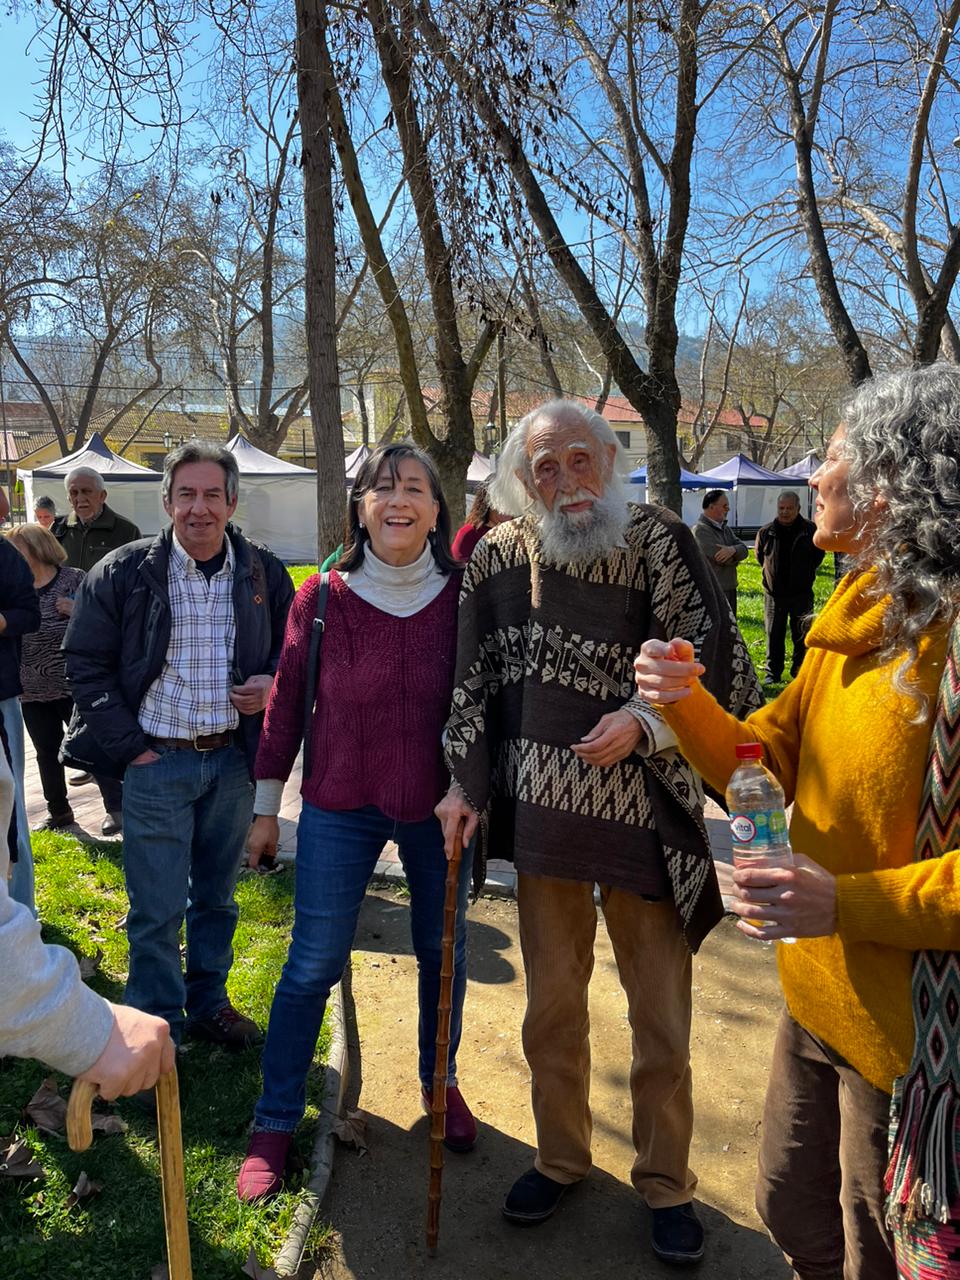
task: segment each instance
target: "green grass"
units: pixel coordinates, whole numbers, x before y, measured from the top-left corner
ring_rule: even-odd
[[[318,566],[315,564],[311,565],[300,565],[288,566],[288,571],[293,581],[295,589],[298,589],[309,576],[318,572]]]
[[[763,618],[763,591],[760,567],[752,554],[738,566],[738,622],[758,675],[762,682],[765,663],[765,634]],[[829,597],[835,586],[833,555],[828,554],[819,568],[814,586],[815,608],[818,613]],[[784,682],[764,685],[764,691],[770,699],[783,689]],[[791,650],[788,630],[787,645],[788,656]]]
[[[58,1280],[74,1276],[89,1280],[146,1280],[164,1252],[155,1123],[127,1101],[116,1108],[130,1127],[123,1135],[96,1135],[93,1147],[82,1155],[69,1152],[65,1137],[42,1134],[25,1123],[22,1109],[49,1072],[37,1064],[3,1057],[0,1061],[0,1135],[25,1135],[47,1177],[36,1181],[0,1178],[0,1251],[4,1275],[24,1280]],[[236,1280],[252,1246],[264,1266],[271,1261],[290,1223],[303,1178],[267,1207],[241,1206],[235,1196],[235,1180],[260,1082],[259,1049],[233,1055],[212,1046],[191,1043],[179,1058],[185,1165],[194,1274],[200,1280]],[[81,956],[103,951],[102,967],[90,984],[110,999],[121,999],[127,960],[126,934],[119,922],[127,908],[118,845],[87,845],[69,836],[43,832],[33,836],[40,913],[45,940],[65,945]],[[236,957],[229,984],[231,1000],[264,1025],[288,944],[292,920],[292,874],[288,871],[270,876],[243,875],[236,894],[241,913],[235,941]],[[328,1034],[324,1032],[309,1083],[307,1118],[296,1139],[301,1163],[308,1159],[319,1104]],[[99,1195],[70,1210],[65,1201],[82,1170],[104,1187]],[[321,1248],[326,1228],[317,1228],[310,1245]],[[61,1093],[67,1094],[69,1081],[60,1076]]]

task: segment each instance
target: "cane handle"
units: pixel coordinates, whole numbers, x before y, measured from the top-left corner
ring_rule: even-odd
[[[97,1086],[89,1081],[79,1079],[74,1081],[68,1102],[66,1123],[69,1147],[74,1151],[81,1152],[89,1148],[92,1142],[92,1129],[91,1108],[97,1093]]]

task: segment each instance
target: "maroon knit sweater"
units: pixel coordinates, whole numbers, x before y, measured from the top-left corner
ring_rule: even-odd
[[[332,571],[319,664],[317,707],[313,722],[311,776],[303,780],[301,793],[307,802],[319,808],[341,811],[373,805],[394,820],[409,822],[427,819],[449,784],[442,754],[441,733],[449,712],[455,664],[459,575],[454,573],[436,598],[412,617],[398,618],[362,600]],[[288,617],[282,655],[266,713],[255,765],[256,779],[288,779],[300,745],[303,722],[309,640],[319,589],[319,576],[311,576],[298,591]]]

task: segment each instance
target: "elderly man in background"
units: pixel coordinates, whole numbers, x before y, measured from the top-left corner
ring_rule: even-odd
[[[102,475],[92,468],[82,466],[71,469],[65,480],[65,488],[72,511],[70,515],[58,518],[54,523],[53,532],[63,545],[69,566],[88,571],[109,552],[141,537],[139,528],[131,521],[113,511],[106,503],[107,493]]]
[[[520,936],[528,990],[522,1042],[531,1072],[538,1149],[535,1167],[521,1176],[506,1196],[502,1211],[509,1220],[530,1225],[550,1217],[567,1188],[585,1178],[590,1168],[588,989],[597,923],[595,883],[616,957],[633,1033],[633,1183],[652,1211],[654,1252],[667,1263],[692,1263],[703,1255],[703,1231],[691,1204],[697,1180],[687,1165],[693,1120],[690,1064],[691,956],[723,912],[702,816],[703,793],[658,712],[636,698],[632,659],[644,639],[683,633],[707,668],[720,703],[739,715],[762,700],[747,651],[716,582],[682,522],[667,510],[627,502],[623,450],[603,418],[575,403],[555,400],[530,414],[513,429],[501,456],[490,496],[497,510],[519,518],[490,531],[475,549],[463,582],[453,706],[444,737],[452,787],[437,809],[449,844],[460,821],[469,840],[482,820],[491,847],[517,865]]]
[[[237,914],[234,893],[253,807],[252,767],[265,708],[279,658],[293,587],[285,567],[265,548],[256,546],[227,525],[238,501],[239,475],[235,456],[221,446],[194,441],[167,454],[161,496],[172,525],[158,535],[115,550],[89,573],[81,587],[64,641],[67,675],[83,725],[69,733],[67,745],[74,760],[104,752],[124,778],[124,868],[130,904],[127,926],[130,954],[126,1002],[167,1019],[178,1044],[184,1033],[237,1049],[249,1045],[258,1035],[256,1024],[233,1009],[226,992]],[[186,918],[186,978],[181,968],[179,932]]]
[[[102,475],[93,468],[81,466],[72,469],[67,475],[64,483],[72,513],[55,519],[50,531],[57,537],[66,553],[66,565],[86,572],[110,552],[142,537],[139,528],[131,521],[113,511],[106,503],[107,494]],[[96,780],[103,798],[106,814],[101,824],[101,835],[110,836],[122,833],[122,787],[120,781],[105,774],[98,774]],[[68,777],[69,784],[76,786],[91,781],[91,772],[85,771]]]
[[[735,617],[737,616],[737,565],[747,557],[749,549],[730,529],[727,522],[730,505],[728,495],[721,489],[710,489],[703,495],[702,514],[692,528],[694,538],[711,567]]]
[[[34,521],[39,524],[45,529],[50,530],[57,519],[56,505],[53,499],[46,495],[36,498],[34,505]]]
[[[785,660],[786,629],[789,622],[792,642],[791,678],[797,675],[806,652],[804,638],[812,620],[816,573],[825,553],[814,545],[815,524],[800,515],[800,500],[796,492],[788,491],[779,495],[776,519],[760,529],[756,537],[755,552],[761,568],[764,591],[764,623],[766,635],[766,681],[773,683],[781,681]]]

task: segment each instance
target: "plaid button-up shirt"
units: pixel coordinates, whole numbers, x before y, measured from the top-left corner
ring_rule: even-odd
[[[226,538],[226,558],[223,567],[208,581],[173,534],[167,578],[171,615],[171,634],[163,669],[147,690],[141,702],[138,719],[143,731],[151,737],[189,739],[237,728],[240,716],[228,697],[232,684],[236,629],[233,593],[235,558],[230,539]]]

